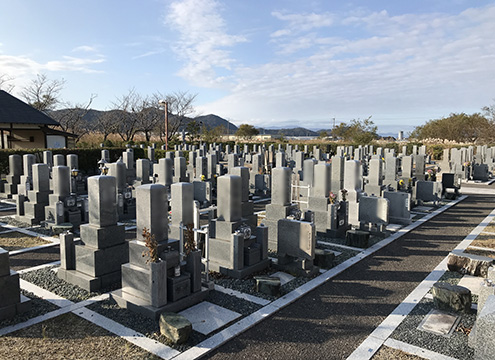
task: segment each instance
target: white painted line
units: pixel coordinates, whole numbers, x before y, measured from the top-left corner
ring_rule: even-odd
[[[45,248],[57,246],[60,244],[58,243],[52,243],[48,244],[45,244],[33,247],[10,251],[9,254],[11,256],[19,254],[33,251]]]
[[[434,360],[458,360],[452,357],[446,356],[442,354],[418,347],[404,342],[393,339],[389,339],[383,344],[386,346],[414,355],[427,359]]]
[[[236,290],[223,287],[219,285],[215,284],[214,287],[215,290],[223,293],[229,295],[249,301],[260,305],[264,306],[270,303],[270,301],[253,295],[240,292]]]
[[[110,332],[155,355],[163,359],[170,359],[181,353],[172,348],[154,340],[148,338],[144,335],[120,324],[93,311],[86,308],[81,308],[71,312],[74,314]]]
[[[290,304],[317,287],[339,274],[353,265],[404,235],[411,230],[465,199],[468,196],[462,196],[427,215],[418,221],[403,228],[394,234],[329,270],[264,307],[230,326],[211,337],[185,351],[173,359],[176,360],[195,359],[217,348],[236,336],[247,330],[282,308]],[[369,359],[378,348],[369,355],[361,358]],[[383,344],[383,340],[375,339],[375,343]],[[357,357],[355,359],[362,359]]]
[[[363,252],[365,250],[362,248],[353,247],[349,246],[340,244],[338,244],[322,241],[317,241],[317,244],[320,244],[328,246],[333,246],[349,250],[351,250],[359,252]]]
[[[383,343],[387,339],[416,305],[429,291],[433,285],[445,272],[447,268],[447,262],[448,256],[446,256],[428,276],[410,293],[402,303],[397,306],[394,310],[360,345],[347,359],[349,360],[358,359],[363,360],[370,359]],[[495,209],[460,242],[454,250],[465,250],[469,245],[483,230],[495,216]],[[382,342],[381,344],[378,344],[378,340]]]
[[[29,268],[27,268],[20,270],[16,271],[20,274],[26,273],[32,271],[38,270],[43,268],[55,265],[60,265],[61,262],[60,261],[57,261],[53,262],[44,264]]]

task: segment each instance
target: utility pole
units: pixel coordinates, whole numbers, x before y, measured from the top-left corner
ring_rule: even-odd
[[[165,144],[166,152],[168,149],[168,104],[166,100],[161,100],[160,99],[159,104],[164,106],[165,116]]]

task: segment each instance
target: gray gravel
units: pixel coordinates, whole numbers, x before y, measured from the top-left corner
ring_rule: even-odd
[[[417,328],[426,314],[434,308],[432,299],[423,299],[403,321],[391,336],[391,338],[446,355],[459,359],[472,359],[474,354],[473,349],[469,348],[467,344],[468,340],[468,336],[463,333],[458,331],[454,331],[450,338],[419,330]],[[476,317],[474,312],[471,314],[461,314],[461,319],[460,324],[466,327],[471,328],[474,324]]]
[[[56,273],[51,270],[58,266],[52,266],[41,269],[25,273],[20,275],[22,279],[38,286],[44,289],[54,293],[64,298],[74,302],[79,302],[101,294],[115,289],[119,288],[118,284],[112,288],[104,289],[98,292],[89,292],[75,285],[66,282],[58,278]]]
[[[276,300],[277,297],[261,293],[256,291],[256,282],[253,276],[264,275],[270,275],[280,270],[269,268],[264,271],[254,274],[248,278],[240,279],[236,279],[224,276],[218,273],[211,273],[210,279],[214,281],[214,283],[227,288],[232,289],[272,301]],[[319,275],[319,272],[312,277],[297,277],[285,284],[281,286],[281,296],[282,296],[301,286],[315,277]]]
[[[159,326],[157,321],[132,312],[126,309],[122,309],[116,304],[114,300],[110,299],[101,302],[97,302],[87,307],[88,308],[127,327],[139,332],[154,340],[167,345],[179,351],[184,351],[206,339],[204,335],[195,331],[192,332],[187,343],[180,345],[175,345],[169,342],[164,336],[160,334]]]
[[[239,313],[242,315],[247,316],[260,309],[262,306],[243,299],[232,296],[214,290],[209,292],[207,299],[210,302],[228,309]]]
[[[47,301],[40,298],[34,294],[21,289],[21,294],[31,299],[31,307],[30,311],[17,315],[13,318],[0,321],[0,328],[2,328],[24,322],[30,319],[50,312],[58,309],[59,307]]]

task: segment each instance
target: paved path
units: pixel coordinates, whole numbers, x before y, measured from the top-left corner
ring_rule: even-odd
[[[273,316],[228,342],[204,358],[219,359],[335,359],[346,359],[367,337],[442,260],[466,236],[495,208],[495,197],[481,196],[474,195],[468,198],[350,268],[331,280],[280,311]]]

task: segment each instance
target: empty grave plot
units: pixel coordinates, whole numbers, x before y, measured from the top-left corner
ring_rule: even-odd
[[[6,250],[11,251],[34,247],[47,244],[50,244],[50,242],[42,239],[39,237],[29,235],[15,231],[0,234],[0,246]]]
[[[99,359],[108,358],[143,359],[160,359],[155,356],[117,336],[71,313],[67,313],[52,319],[6,335],[1,338],[0,345],[0,352],[4,358],[17,358],[32,359],[39,358],[62,359]],[[64,328],[68,331],[60,331]]]

